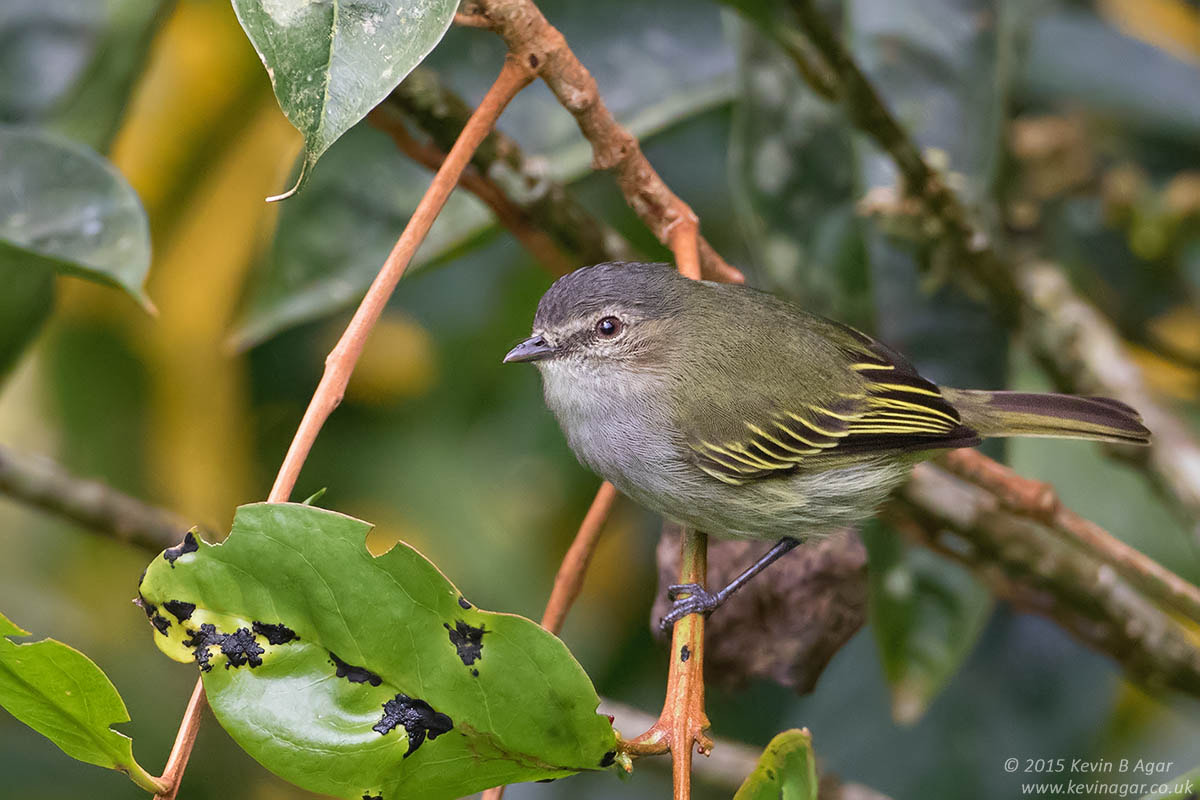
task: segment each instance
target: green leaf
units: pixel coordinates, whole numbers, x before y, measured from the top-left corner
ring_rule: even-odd
[[[875,520],[865,525],[862,534],[868,553],[870,620],[893,701],[893,716],[899,724],[912,724],[918,720],[972,650],[990,614],[993,598],[967,571],[923,549],[908,547],[899,534]]]
[[[814,755],[811,744],[811,735],[807,729],[792,729],[776,735],[763,752],[754,771],[750,774],[734,796],[734,800],[818,800],[818,778]]]
[[[473,608],[430,562],[404,543],[376,558],[364,548],[369,524],[340,514],[300,504],[257,504],[240,507],[226,543],[212,546],[192,536],[151,563],[139,590],[154,627],[157,646],[177,661],[199,661],[208,698],[219,721],[246,751],[278,775],[308,790],[355,800],[366,796],[455,798],[503,783],[555,778],[612,764],[618,744],[610,722],[595,712],[599,700],[588,678],[560,640],[525,618]]]
[[[0,245],[0,285],[5,288],[0,294],[0,381],[8,375],[28,345],[32,342],[52,312],[55,293],[54,273],[48,269],[28,268],[22,261],[22,253]]]
[[[129,715],[119,694],[102,670],[84,654],[56,640],[46,639],[28,644],[16,644],[9,638],[30,635],[0,613],[0,705],[19,720],[48,738],[70,756],[81,761],[125,772],[138,786],[151,792],[161,791],[162,785],[141,767],[132,756],[132,740],[109,727],[129,721]]]
[[[315,2],[308,0],[233,0],[234,9],[242,26],[263,61],[284,114],[305,138],[301,172],[293,189],[273,199],[282,199],[295,193],[306,180],[313,165],[331,145],[382,100],[440,41],[453,19],[458,0],[361,0],[355,3]]]
[[[0,7],[0,70],[0,123],[45,124],[100,151],[107,150],[159,24],[174,4],[165,0],[54,0],[7,0]]]
[[[149,224],[135,192],[113,166],[89,149],[43,132],[0,127],[0,183],[6,190],[0,193],[0,263],[9,268],[50,271],[78,276],[125,290],[147,310],[154,308],[142,289],[150,264]]]

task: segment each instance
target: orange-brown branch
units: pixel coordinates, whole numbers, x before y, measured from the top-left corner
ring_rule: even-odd
[[[564,107],[574,116],[582,133],[593,146],[593,167],[600,170],[612,170],[626,201],[662,243],[670,244],[672,230],[681,221],[695,222],[695,216],[688,205],[672,192],[645,157],[635,137],[615,120],[598,91],[596,81],[571,50],[561,33],[548,22],[532,0],[477,0],[473,5],[474,14],[488,20],[488,26],[504,39],[511,53],[533,66]],[[741,283],[744,279],[740,271],[728,264],[702,237],[698,245],[700,261],[705,278]]]
[[[542,627],[555,634],[559,634],[566,616],[580,592],[587,569],[618,493],[613,485],[606,481],[600,487],[572,543],[559,568],[541,623]]]
[[[268,502],[287,502],[300,471],[324,422],[340,403],[354,367],[370,332],[407,267],[469,162],[475,150],[491,130],[499,116],[513,97],[532,81],[534,75],[526,65],[509,56],[498,77],[469,121],[428,188],[341,338],[327,357],[325,370],[285,457],[268,498]],[[201,715],[206,704],[202,682],[197,681],[162,778],[171,788],[156,796],[156,800],[174,800],[195,741]]]

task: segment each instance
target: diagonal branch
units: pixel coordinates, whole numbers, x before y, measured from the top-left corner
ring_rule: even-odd
[[[902,176],[905,193],[919,201],[919,210],[927,224],[922,227],[951,249],[955,261],[969,274],[974,284],[985,289],[996,313],[1006,324],[1029,334],[1034,353],[1063,389],[1109,395],[1141,411],[1155,437],[1151,447],[1140,450],[1139,462],[1192,521],[1200,539],[1200,443],[1187,425],[1148,390],[1140,370],[1123,348],[1116,328],[1091,304],[1076,293],[1060,271],[1046,264],[1030,269],[998,255],[985,231],[975,222],[955,192],[922,157],[918,147],[880,97],[847,48],[811,0],[789,0],[804,33],[834,79],[836,94],[857,126],[890,155]]]
[[[506,43],[512,54],[535,69],[564,107],[574,116],[581,131],[593,146],[593,166],[599,170],[612,170],[628,204],[662,243],[670,245],[671,230],[681,222],[695,222],[696,218],[690,207],[671,191],[643,154],[635,138],[616,121],[599,94],[595,80],[570,49],[561,33],[548,22],[532,0],[476,0],[471,14],[487,19],[493,29]],[[700,265],[706,278],[741,283],[744,277],[717,253],[705,239],[699,237]]]
[[[1048,617],[1089,646],[1117,660],[1132,678],[1151,688],[1170,687],[1200,696],[1200,650],[1195,645],[1200,622],[1193,614],[1181,615],[1179,598],[1163,603],[1174,592],[1147,589],[1147,574],[1111,556],[1124,547],[1090,523],[1092,533],[1111,540],[1097,548],[1094,541],[1077,537],[1077,516],[1041,499],[1018,498],[1032,484],[985,457],[964,451],[971,459],[954,459],[945,467],[931,463],[918,466],[912,479],[885,510],[884,516],[916,541],[969,568],[996,594],[1018,609]],[[997,485],[997,478],[1010,486]]]
[[[469,162],[474,151],[487,135],[508,103],[531,82],[534,76],[523,62],[507,56],[502,70],[438,171],[339,341],[327,357],[325,370],[285,457],[268,498],[268,502],[287,502],[301,469],[324,422],[340,403],[354,367],[367,338],[418,247],[426,235]],[[190,755],[205,704],[202,683],[198,682],[186,711],[163,778],[171,789],[156,796],[156,800],[174,800]]]
[[[581,204],[567,186],[547,176],[545,167],[528,157],[517,142],[496,129],[480,145],[462,179],[462,186],[477,195],[496,213],[498,220],[553,272],[560,274],[582,264],[634,259],[634,250],[620,235]],[[438,151],[449,151],[473,110],[467,102],[442,84],[434,70],[422,67],[411,73],[370,117],[372,123],[394,136],[406,122],[429,139],[424,157],[413,157],[433,170],[442,163],[432,157]],[[545,258],[524,236],[525,230],[540,229],[571,262],[568,267]]]

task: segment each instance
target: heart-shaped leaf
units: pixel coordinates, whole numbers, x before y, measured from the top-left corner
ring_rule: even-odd
[[[149,224],[135,192],[113,166],[89,149],[44,132],[0,127],[0,184],[6,189],[0,193],[0,266],[30,270],[57,271],[121,288],[146,308],[153,308],[142,289],[150,264]]]
[[[240,22],[267,69],[275,94],[286,117],[304,135],[304,156],[297,184],[288,192],[273,199],[280,199],[293,195],[305,181],[313,165],[336,140],[370,111],[432,50],[449,28],[458,0],[359,0],[353,3],[315,2],[308,0],[232,0]]]
[[[29,635],[0,613],[0,704],[19,720],[48,738],[70,756],[81,761],[125,772],[139,786],[151,792],[161,791],[162,786],[135,761],[132,752],[132,740],[111,729],[110,725],[129,722],[129,715],[119,694],[102,670],[84,654],[56,640],[46,639],[28,644],[15,644],[9,637]]]
[[[212,546],[190,536],[150,564],[140,588],[140,599],[154,627],[156,643],[169,657],[200,664],[208,699],[222,725],[244,749],[272,771],[306,789],[345,798],[456,798],[502,783],[556,778],[613,764],[618,744],[610,722],[595,712],[599,699],[586,675],[560,640],[525,618],[475,609],[429,561],[404,543],[376,558],[364,548],[369,523],[302,504],[258,504],[240,507],[226,543]]]
[[[807,729],[792,729],[776,735],[765,749],[754,771],[750,774],[734,796],[734,800],[818,800],[818,777],[811,742],[811,735]]]

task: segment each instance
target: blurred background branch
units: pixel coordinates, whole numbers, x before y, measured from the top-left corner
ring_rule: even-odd
[[[165,509],[153,506],[99,482],[79,477],[47,457],[19,453],[0,444],[0,492],[13,500],[59,516],[92,531],[110,536],[117,540],[155,552],[177,544],[192,526],[183,517]]]

